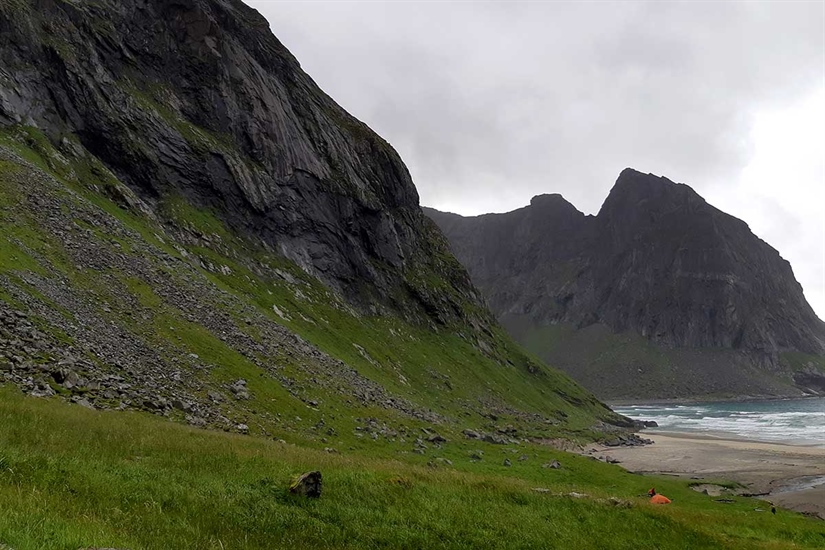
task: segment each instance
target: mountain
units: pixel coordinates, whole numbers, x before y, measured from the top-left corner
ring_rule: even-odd
[[[436,431],[464,441],[462,430],[505,443],[519,437],[588,437],[628,423],[567,377],[521,351],[496,323],[434,223],[423,215],[408,171],[392,147],[324,94],[271,32],[263,16],[235,0],[114,1],[42,0],[0,2],[0,379],[38,397],[60,397],[93,409],[137,409],[200,426],[265,436],[294,437],[356,449],[381,444],[397,453],[425,454]]]
[[[451,317],[460,301],[476,299],[461,270],[436,255],[420,253],[440,244],[418,208],[418,195],[406,168],[390,145],[336,104],[302,71],[298,62],[269,31],[267,20],[240,2],[185,0],[166,2],[73,2],[3,3],[6,15],[0,25],[3,68],[0,77],[0,123],[33,125],[70,157],[81,150],[97,158],[150,207],[173,194],[196,207],[212,209],[231,229],[248,234],[289,259],[362,308],[382,306],[414,316],[424,312],[443,322]],[[430,292],[420,280],[435,271],[456,294]]]
[[[747,395],[792,395],[825,391],[825,326],[807,303],[789,264],[772,247],[752,234],[745,223],[713,207],[688,186],[626,168],[622,173],[596,216],[586,216],[558,194],[533,197],[530,206],[508,213],[466,217],[425,209],[450,240],[451,247],[502,322],[520,342],[552,364],[563,368],[592,391],[605,398],[729,397]]]
[[[436,224],[423,215],[410,177],[393,148],[323,94],[274,36],[260,14],[233,0],[0,0],[0,503],[0,549],[69,548],[547,548],[635,548],[650,540],[662,549],[748,547],[755,540],[774,547],[821,547],[821,530],[813,519],[782,509],[770,523],[751,511],[760,504],[742,496],[724,507],[693,489],[698,481],[624,471],[604,449],[650,442],[627,432],[637,424],[613,412],[569,377],[521,349],[497,323]],[[675,502],[672,508],[653,508],[642,494],[653,485]]]

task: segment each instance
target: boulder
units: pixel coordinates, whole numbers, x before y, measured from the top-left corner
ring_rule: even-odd
[[[79,381],[79,377],[74,371],[67,369],[60,369],[52,373],[53,378],[67,389],[71,389],[77,386]]]
[[[310,498],[318,498],[321,496],[322,488],[322,474],[318,471],[311,471],[303,474],[297,477],[290,486],[289,490],[293,494],[295,494]]]
[[[241,400],[246,400],[250,399],[250,395],[247,388],[246,381],[243,379],[239,379],[228,387],[236,399]]]
[[[467,438],[472,439],[479,439],[481,438],[481,434],[473,430],[467,429],[466,429],[462,432]]]
[[[488,443],[500,445],[506,445],[510,443],[510,441],[508,438],[495,434],[488,434],[483,434],[482,440]]]

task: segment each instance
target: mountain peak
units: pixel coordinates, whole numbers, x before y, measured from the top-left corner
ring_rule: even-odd
[[[644,173],[632,168],[625,168],[619,175],[611,192],[630,193],[638,194],[639,193],[651,194],[662,193],[674,190],[678,186],[684,184],[678,184],[665,177],[656,175],[652,173]]]
[[[570,204],[561,194],[557,193],[551,193],[549,194],[540,194],[533,197],[530,202],[531,206],[539,206],[547,204],[558,204],[563,203]]]
[[[619,177],[617,181],[620,181],[624,179],[637,178],[645,178],[650,177],[663,179],[667,180],[667,178],[661,177],[651,173],[645,173],[635,169],[631,167],[625,167],[620,173]]]
[[[681,206],[704,204],[705,200],[688,185],[674,182],[668,178],[650,173],[645,174],[632,168],[625,168],[620,174],[598,214],[610,216],[617,214],[624,216],[636,211],[656,210],[654,211],[668,210]]]
[[[534,209],[538,209],[540,213],[562,214],[582,216],[583,215],[573,204],[568,201],[560,194],[556,193],[550,194],[542,194],[534,196],[530,202],[530,207]]]

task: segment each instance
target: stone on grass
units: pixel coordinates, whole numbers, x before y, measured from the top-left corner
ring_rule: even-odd
[[[472,439],[479,439],[481,438],[481,434],[473,430],[467,429],[466,429],[462,432],[467,438]]]
[[[289,489],[291,493],[296,494],[310,498],[317,498],[321,496],[322,484],[322,474],[318,471],[311,471],[303,474],[297,477],[290,486]]]
[[[499,445],[506,445],[510,443],[509,439],[503,436],[496,434],[487,433],[482,436],[482,440],[489,443]]]
[[[72,396],[70,402],[77,404],[86,408],[93,409],[95,408],[93,404],[86,399],[79,396]]]
[[[631,508],[633,504],[629,501],[617,498],[618,497],[610,497],[607,502],[614,506],[622,508]]]
[[[250,395],[247,388],[247,381],[243,379],[239,379],[229,386],[230,391],[231,391],[237,400],[246,400],[250,399]]]

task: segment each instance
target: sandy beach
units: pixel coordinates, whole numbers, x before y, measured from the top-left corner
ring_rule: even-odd
[[[771,493],[763,498],[785,508],[817,515],[825,520],[825,448],[767,443],[706,435],[646,431],[640,435],[654,441],[653,445],[637,447],[594,447],[589,451],[595,456],[607,456],[620,461],[620,465],[633,472],[662,474],[721,481],[725,480],[738,482],[746,486],[742,493]]]

